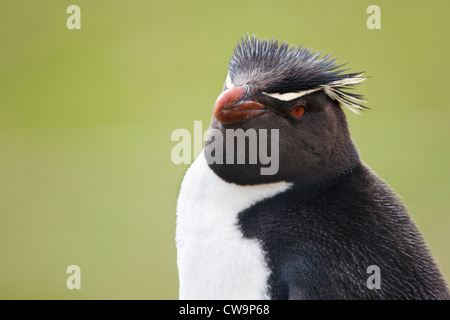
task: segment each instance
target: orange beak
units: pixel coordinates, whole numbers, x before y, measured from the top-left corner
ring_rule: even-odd
[[[213,114],[218,121],[224,124],[233,124],[246,121],[247,120],[268,112],[267,108],[263,105],[254,101],[243,101],[248,92],[248,86],[237,86],[222,92],[216,100],[213,110]]]

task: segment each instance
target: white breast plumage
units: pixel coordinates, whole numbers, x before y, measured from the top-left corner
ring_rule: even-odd
[[[177,205],[177,228],[176,233],[177,257],[180,285],[180,299],[264,299],[268,298],[267,280],[270,274],[261,245],[258,240],[244,238],[237,225],[237,217],[239,212],[266,198],[272,197],[290,187],[290,183],[282,182],[252,186],[244,186],[228,183],[221,179],[210,169],[202,152],[188,170],[182,183]]]

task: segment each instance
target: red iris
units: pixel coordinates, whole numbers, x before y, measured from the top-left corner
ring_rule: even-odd
[[[301,106],[298,106],[294,108],[291,111],[291,113],[294,117],[299,118],[303,116],[305,112],[305,108]]]

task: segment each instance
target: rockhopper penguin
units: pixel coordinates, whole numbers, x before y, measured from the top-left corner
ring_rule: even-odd
[[[205,148],[188,170],[182,183],[177,205],[177,222],[176,239],[181,299],[449,299],[449,293],[445,280],[417,228],[398,197],[383,180],[362,162],[348,131],[344,107],[356,112],[362,109],[362,97],[348,90],[366,79],[359,73],[348,73],[335,63],[335,58],[275,40],[262,40],[255,37],[246,37],[240,40],[229,63],[228,73],[223,89],[215,104]],[[238,161],[237,147],[226,148],[234,140],[226,136],[239,130],[245,133],[252,129],[265,134],[255,146],[250,134],[245,135],[244,161]],[[269,166],[259,158],[253,162],[250,152],[263,150],[277,155],[276,173],[262,174],[261,169]],[[370,265],[379,267],[379,288],[369,288],[368,283]],[[261,141],[266,141],[268,146],[260,145]]]

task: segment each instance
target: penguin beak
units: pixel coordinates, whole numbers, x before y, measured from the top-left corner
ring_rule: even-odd
[[[224,124],[236,124],[258,116],[268,112],[268,109],[263,105],[254,101],[244,101],[249,91],[249,86],[239,86],[228,89],[220,94],[215,103],[213,110],[214,117],[220,122]]]

